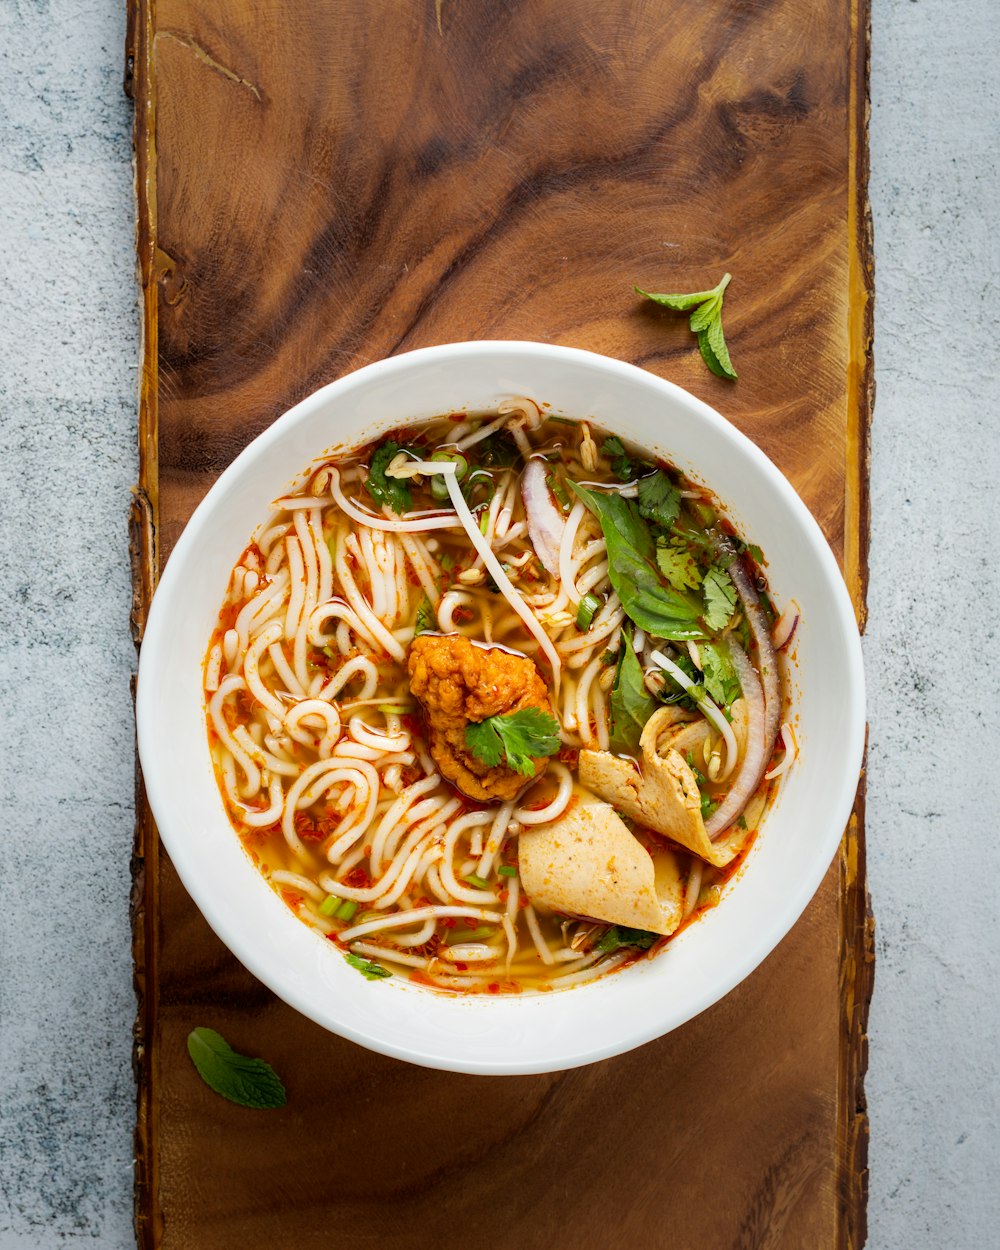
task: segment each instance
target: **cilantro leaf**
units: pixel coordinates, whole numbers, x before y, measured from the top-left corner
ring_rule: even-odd
[[[616,435],[606,439],[601,447],[601,454],[612,462],[612,471],[619,480],[623,482],[631,481],[635,474],[632,461],[628,455],[621,440]]]
[[[732,276],[727,272],[716,287],[711,290],[685,294],[656,294],[634,287],[638,294],[664,307],[681,312],[691,311],[689,322],[691,331],[696,334],[699,348],[705,364],[715,375],[731,380],[736,380],[738,376],[732,365],[724,337],[722,323],[722,311],[724,294]]]
[[[657,541],[656,559],[659,569],[668,582],[677,590],[695,589],[700,585],[702,576],[691,550],[676,542],[668,543],[664,538]]]
[[[374,961],[365,959],[352,953],[347,953],[345,957],[346,962],[364,975],[366,979],[375,980],[391,977],[392,973],[381,965]]]
[[[596,945],[596,949],[604,953],[610,953],[623,946],[630,946],[645,950],[650,948],[658,939],[659,935],[651,932],[620,926],[613,926],[606,930]]]
[[[511,434],[505,429],[500,429],[481,441],[475,448],[475,458],[479,464],[492,468],[503,468],[514,467],[522,461],[521,453]]]
[[[703,609],[694,596],[671,588],[659,575],[656,565],[656,547],[651,531],[643,521],[635,504],[619,495],[588,490],[571,481],[571,488],[600,521],[607,548],[610,580],[626,614],[636,625],[657,638],[671,640],[704,638],[704,631],[696,622]]]
[[[437,627],[436,614],[428,596],[425,594],[417,610],[415,621],[415,636],[423,633],[435,631]]]
[[[483,721],[467,725],[465,732],[466,744],[471,753],[491,767],[496,766],[505,755],[508,767],[525,776],[534,776],[536,771],[534,758],[552,755],[560,749],[559,724],[554,717],[538,708],[530,707],[516,711],[492,716]]]
[[[187,1039],[188,1052],[202,1080],[215,1092],[230,1101],[242,1106],[255,1109],[271,1109],[285,1106],[287,1098],[283,1084],[270,1065],[260,1059],[241,1055],[235,1052],[215,1030],[199,1026],[190,1032]]]
[[[727,572],[717,567],[712,567],[705,575],[702,587],[705,599],[705,608],[704,618],[709,630],[716,631],[723,629],[731,618],[736,605],[737,593]]]
[[[630,631],[620,652],[616,675],[610,698],[610,746],[613,751],[625,754],[634,754],[638,752],[641,734],[646,722],[655,710],[656,702],[645,686],[643,669],[632,645]]]
[[[389,478],[386,474],[386,470],[393,459],[403,449],[397,442],[390,440],[382,445],[373,453],[365,486],[369,494],[378,505],[387,505],[394,512],[399,514],[409,510],[412,506],[412,498],[408,482],[404,479]]]
[[[699,646],[700,657],[703,668],[705,690],[714,701],[727,709],[742,693],[740,681],[727,648],[716,643],[704,643]]]
[[[687,653],[680,653],[674,659],[675,663],[696,687],[692,694],[682,685],[672,673],[661,670],[665,685],[659,695],[660,700],[666,704],[675,705],[693,711],[698,711],[698,702],[703,692],[700,684],[703,680],[703,675],[694,665]],[[693,762],[689,759],[689,764],[693,767]]]
[[[679,515],[681,503],[680,492],[665,472],[658,470],[651,475],[640,479],[638,483],[638,509],[643,518],[665,528],[672,525]]]

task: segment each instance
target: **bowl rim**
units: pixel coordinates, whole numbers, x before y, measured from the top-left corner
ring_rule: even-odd
[[[865,680],[860,633],[855,612],[839,566],[818,523],[782,471],[747,435],[709,404],[677,384],[630,363],[583,349],[534,340],[466,340],[420,348],[371,362],[320,387],[286,410],[255,438],[225,468],[196,507],[175,544],[154,592],[140,643],[135,709],[138,750],[148,804],[180,879],[210,927],[242,964],[285,1002],[323,1028],[377,1053],[435,1069],[483,1075],[524,1075],[565,1070],[620,1055],[674,1030],[723,998],[764,962],[801,916],[817,890],[837,850],[853,808],[860,781],[866,735]],[[149,674],[154,665],[171,598],[189,552],[194,549],[215,508],[248,465],[266,455],[269,448],[321,408],[378,379],[388,379],[417,365],[480,356],[484,363],[508,352],[581,366],[658,390],[690,410],[748,455],[796,518],[829,588],[836,627],[843,640],[847,662],[843,688],[848,728],[834,801],[827,817],[829,837],[785,897],[783,908],[770,916],[766,934],[732,960],[728,975],[712,981],[711,989],[692,996],[687,1009],[673,1015],[665,1028],[658,1012],[650,1011],[642,1027],[630,1026],[616,1042],[595,1046],[582,1041],[575,1052],[554,1061],[459,1059],[438,1056],[390,1039],[374,1038],[348,1021],[324,1014],[290,986],[276,986],[253,950],[216,909],[203,877],[195,871],[196,850],[171,832],[169,785],[153,748],[157,716]]]

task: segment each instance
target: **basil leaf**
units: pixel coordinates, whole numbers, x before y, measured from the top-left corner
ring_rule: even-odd
[[[599,520],[606,543],[609,566],[609,578],[627,616],[642,629],[657,638],[668,640],[698,639],[706,636],[698,621],[703,607],[693,596],[672,589],[664,582],[656,568],[656,547],[650,530],[643,522],[635,505],[619,495],[592,491],[571,482],[573,490]]]
[[[215,1030],[199,1026],[189,1034],[187,1040],[188,1052],[201,1078],[215,1092],[233,1103],[253,1109],[271,1109],[285,1106],[287,1098],[283,1084],[269,1064],[262,1060],[241,1055],[235,1052]]]
[[[645,686],[643,670],[631,642],[631,637],[626,637],[625,645],[621,649],[617,672],[610,699],[610,746],[613,751],[624,754],[635,755],[639,749],[639,742],[644,726],[656,707],[656,702]]]

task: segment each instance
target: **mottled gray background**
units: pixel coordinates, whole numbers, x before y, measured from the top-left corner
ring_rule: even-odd
[[[6,816],[0,854],[0,1250],[34,1250],[85,1243],[120,1250],[131,1246],[132,1014],[127,898],[132,822],[132,746],[126,509],[135,474],[137,310],[134,288],[130,108],[122,96],[123,0],[0,0],[0,561],[7,589],[0,597],[0,784]],[[879,925],[868,1088],[872,1118],[870,1240],[872,1250],[937,1250],[998,1244],[997,916],[1000,845],[997,835],[1000,665],[997,659],[1000,440],[996,404],[1000,379],[998,266],[1000,21],[997,0],[874,0],[872,184],[878,270],[877,405],[873,437],[873,534],[867,659],[870,687],[869,880]]]

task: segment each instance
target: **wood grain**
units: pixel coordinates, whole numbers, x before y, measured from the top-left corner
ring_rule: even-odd
[[[867,513],[867,430],[871,401],[871,249],[866,197],[867,0],[522,0],[381,0],[130,0],[126,87],[133,94],[144,332],[139,488],[133,512],[137,639],[156,575],[192,508],[239,449],[306,392],[367,361],[424,344],[470,338],[536,338],[604,351],[668,377],[719,407],[776,459],[826,529],[863,617]],[[134,897],[139,1092],[137,1226],[142,1247],[325,1247],[348,1230],[356,1247],[413,1250],[474,1242],[491,1247],[861,1247],[866,1193],[865,1029],[872,968],[861,806],[819,894],[788,938],[750,980],[696,1021],[631,1055],[559,1076],[507,1079],[436,1074],[375,1056],[321,1032],[257,984],[211,935],[161,852],[140,790]],[[187,1064],[183,1039],[193,1025],[211,1022],[238,1048],[268,1056],[288,1082],[289,1108],[258,1116],[214,1099]],[[726,302],[726,334],[741,380],[733,386],[706,373],[684,321],[637,302],[632,284],[668,291],[709,286],[727,269],[735,275]]]

